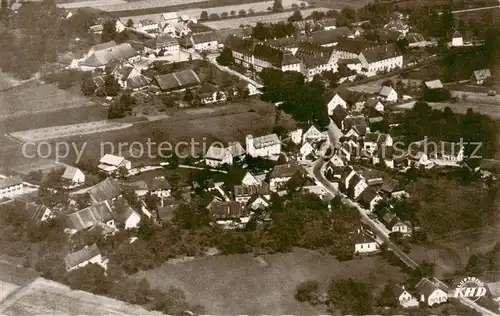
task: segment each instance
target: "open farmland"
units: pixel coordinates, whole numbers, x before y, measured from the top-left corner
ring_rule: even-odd
[[[356,9],[360,8],[373,1],[369,0],[310,0],[309,3],[317,7],[325,7],[331,9],[340,10],[344,8],[351,8]]]
[[[248,16],[240,18],[220,20],[218,21],[204,22],[203,24],[213,29],[237,28],[241,25],[255,25],[259,22],[264,23],[275,23],[287,20],[294,12],[288,12],[276,13],[272,14],[260,15]],[[313,11],[317,11],[326,12],[331,9],[325,8],[311,8],[302,10],[300,11],[303,17],[309,16]]]
[[[133,305],[120,301],[82,291],[71,290],[68,286],[41,278],[39,278],[19,290],[0,305],[0,314],[5,315],[74,315],[78,314],[95,315],[161,315],[160,313],[147,311],[139,306]]]
[[[166,289],[170,286],[178,287],[186,292],[187,300],[205,306],[207,314],[222,315],[236,315],[240,314],[257,315],[263,314],[272,315],[294,314],[299,315],[316,315],[325,313],[321,306],[313,307],[306,303],[299,303],[294,297],[295,289],[298,283],[310,279],[319,281],[322,289],[326,289],[332,278],[339,279],[351,278],[364,281],[376,286],[383,287],[386,282],[397,283],[401,281],[403,277],[398,268],[390,265],[378,257],[367,257],[362,259],[344,262],[339,262],[332,257],[301,249],[297,249],[290,253],[267,255],[262,256],[262,260],[258,260],[251,254],[200,258],[177,264],[166,263],[159,267],[148,271],[142,271],[137,274],[138,279],[144,277],[148,279],[151,285]]]
[[[112,6],[113,5],[123,5],[127,4],[127,1],[123,0],[90,0],[86,1],[79,1],[63,3],[58,3],[57,6],[61,8],[70,9],[86,7]]]
[[[102,1],[91,1],[96,3],[92,5],[93,8],[108,12],[130,11],[146,9],[151,8],[169,7],[173,7],[185,4],[205,2],[210,0],[146,0],[130,2],[122,1],[118,3],[114,4],[109,4],[105,3],[109,0],[106,0],[101,4],[98,3]]]
[[[42,84],[32,80],[31,82],[20,85],[0,93],[0,117],[3,118],[28,114],[33,114],[41,112],[47,112],[65,108],[87,106],[94,103],[84,96],[77,95],[67,91],[59,89],[54,84]]]
[[[466,11],[462,11],[454,13],[455,19],[460,20],[467,21],[471,20],[479,22],[486,21],[491,21],[498,26],[500,26],[500,6],[498,2],[491,5],[496,5],[496,7],[478,10]]]

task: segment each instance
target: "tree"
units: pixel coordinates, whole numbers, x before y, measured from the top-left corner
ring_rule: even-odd
[[[96,294],[107,294],[108,289],[111,285],[109,278],[105,274],[105,270],[100,266],[96,264],[89,264],[83,267],[73,270],[68,273],[67,276],[68,283],[71,289],[75,289],[93,293]]]
[[[209,19],[212,20],[219,20],[220,18],[218,14],[214,13],[212,13],[211,15],[210,13]]]
[[[318,301],[319,292],[318,294],[319,288],[319,284],[317,281],[313,280],[306,280],[308,281],[301,282],[296,288],[295,297],[298,301],[303,302],[309,302],[313,304]]]
[[[227,12],[223,12],[222,14],[221,12],[221,17],[223,18],[227,18],[228,17],[228,13]]]
[[[83,94],[87,96],[92,95],[94,94],[97,88],[97,86],[93,80],[91,79],[93,78],[89,78],[81,82],[81,90]]]
[[[152,192],[148,192],[145,198],[145,200],[146,206],[149,211],[157,211],[157,207],[159,202],[159,198],[157,195],[153,194],[150,193]]]
[[[192,101],[194,97],[192,91],[190,89],[186,89],[184,97],[184,101],[189,102],[191,102]]]
[[[120,91],[120,86],[118,82],[114,76],[112,75],[107,75],[105,78],[104,86],[105,90],[107,96],[117,96],[119,91]]]
[[[230,10],[230,15],[233,16],[237,15],[236,14],[236,11],[232,10],[231,12]]]
[[[134,23],[132,19],[128,19],[126,25],[128,27],[133,27],[134,25]]]
[[[295,10],[294,12],[288,19],[289,22],[294,22],[301,21],[303,19],[300,10]]]
[[[239,10],[238,15],[241,16],[246,16],[247,13],[246,12],[244,9],[240,9],[242,10]]]
[[[248,11],[248,15],[252,15],[256,13],[255,12],[254,10],[250,8]]]
[[[200,15],[200,20],[208,20],[209,18],[208,12],[206,11],[202,11]]]
[[[387,307],[396,308],[399,304],[396,294],[394,290],[394,285],[392,284],[386,284],[383,289],[380,293],[377,299],[377,305],[380,307]]]
[[[340,27],[343,26],[347,26],[356,21],[356,11],[355,11],[351,8],[343,8],[340,12],[337,18],[336,24]]]
[[[233,54],[231,49],[227,47],[224,47],[220,54],[216,59],[219,64],[223,66],[228,66],[233,64],[234,63],[234,59]]]
[[[114,40],[117,34],[116,27],[116,22],[112,19],[107,19],[103,24],[103,30],[101,36],[101,41],[102,43]]]
[[[343,313],[358,314],[368,314],[371,312],[373,303],[373,297],[368,285],[361,282],[356,282],[351,279],[346,280],[332,280],[328,292],[329,305],[330,303],[333,308],[339,308]]]
[[[280,0],[274,0],[272,8],[272,12],[283,12],[284,8],[283,9],[282,1]]]

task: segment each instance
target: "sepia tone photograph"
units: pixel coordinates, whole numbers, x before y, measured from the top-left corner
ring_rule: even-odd
[[[455,315],[500,316],[500,0],[0,0],[0,315],[19,316],[54,315],[236,315]]]

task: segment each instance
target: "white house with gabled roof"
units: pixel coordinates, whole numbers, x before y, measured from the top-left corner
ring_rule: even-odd
[[[404,286],[396,285],[394,291],[398,300],[399,304],[404,308],[418,307],[419,303],[417,299],[410,293],[406,290]]]
[[[71,185],[76,185],[81,184],[85,182],[85,176],[83,172],[78,168],[70,166],[68,166],[65,170],[62,176],[63,180],[68,182]]]
[[[328,103],[327,106],[328,114],[329,116],[333,115],[333,111],[338,105],[342,106],[342,108],[346,109],[347,107],[347,103],[337,92],[333,97]]]
[[[100,160],[100,165],[99,163],[98,168],[107,173],[111,173],[115,172],[120,168],[124,168],[128,170],[132,169],[131,168],[131,162],[123,157],[109,154],[105,154]]]
[[[384,86],[379,93],[379,99],[380,99],[387,102],[396,102],[398,99],[398,95],[394,88],[388,86]]]
[[[265,136],[257,137],[253,137],[253,135],[246,135],[246,153],[252,157],[263,157],[278,156],[281,152],[281,142],[279,138],[276,134],[270,134]]]

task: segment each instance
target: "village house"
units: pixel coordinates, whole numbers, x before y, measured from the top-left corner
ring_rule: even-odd
[[[197,74],[193,70],[190,69],[162,75],[158,75],[154,77],[154,82],[159,88],[163,92],[168,92],[185,90],[185,89],[200,85],[201,81]]]
[[[308,141],[304,141],[299,151],[299,155],[297,157],[298,160],[301,161],[305,161],[309,160],[307,158],[314,153],[315,149],[312,144]]]
[[[324,140],[329,137],[328,136],[325,132],[320,132],[318,128],[313,125],[311,125],[311,126],[303,135],[303,142],[317,142],[323,140]]]
[[[488,80],[492,78],[492,75],[489,68],[488,70],[487,68],[485,69],[475,70],[473,73],[471,80],[471,81],[477,85],[483,85]]]
[[[382,46],[365,50],[359,54],[359,58],[361,62],[363,68],[363,72],[368,76],[374,76],[379,72],[390,71],[399,68],[403,68],[403,56],[396,44],[393,43]]]
[[[194,49],[199,52],[204,51],[213,51],[217,49],[218,49],[218,41],[216,36],[214,32],[210,30],[210,32],[199,33],[191,35],[191,41]]]
[[[260,181],[253,175],[249,172],[248,171],[241,177],[241,181],[239,181],[240,184],[244,186],[256,186],[261,185],[261,181]]]
[[[70,166],[68,166],[62,175],[62,179],[67,182],[71,185],[75,185],[82,184],[85,182],[85,176],[83,172],[78,168]]]
[[[332,47],[335,58],[339,61],[343,59],[345,60],[354,59],[358,59],[359,54],[364,50],[376,47],[378,43],[359,39],[341,38],[336,45]]]
[[[364,178],[362,176],[355,172],[353,176],[349,178],[349,179],[346,183],[345,181],[345,186],[348,196],[349,196],[354,199],[357,199],[361,194],[368,186],[368,184]]]
[[[111,60],[115,59],[119,61],[133,63],[140,61],[141,58],[138,52],[128,43],[124,43],[116,45],[111,47],[106,47],[115,42],[107,42],[100,45],[108,44],[100,47],[96,45],[98,50],[93,51],[91,48],[91,54],[78,64],[81,70],[86,71],[91,71],[98,68],[103,69]]]
[[[270,173],[269,180],[270,185],[270,189],[272,192],[276,192],[280,190],[295,174],[302,172],[302,169],[298,166],[294,164],[287,164],[283,165],[276,165]]]
[[[419,307],[419,303],[417,299],[410,293],[406,290],[404,286],[396,285],[395,286],[394,292],[397,298],[400,305],[404,308],[406,308]]]
[[[281,141],[276,134],[270,134],[265,136],[257,137],[253,137],[253,135],[246,135],[246,153],[252,157],[263,157],[278,156],[281,152]]]
[[[97,264],[103,266],[105,269],[101,255],[102,254],[95,243],[90,246],[86,246],[78,251],[71,253],[66,256],[64,260],[66,269],[66,271],[69,271],[84,267],[88,264]]]
[[[152,54],[165,55],[166,53],[173,54],[178,54],[180,49],[179,42],[174,38],[167,34],[159,34],[155,38],[148,40],[144,42],[144,53],[148,54]]]
[[[384,25],[384,28],[390,29],[398,32],[405,36],[406,36],[410,29],[409,25],[399,19],[392,19],[388,24]]]
[[[252,216],[252,212],[248,209],[241,203],[233,201],[212,201],[207,207],[208,211],[209,209],[210,216],[215,223],[222,226],[227,229],[236,228],[241,228],[248,223]]]
[[[165,198],[171,196],[171,193],[172,187],[167,179],[163,176],[159,176],[152,179],[150,184],[149,187],[150,193],[159,197],[160,198]]]
[[[236,88],[236,94],[241,97],[243,97],[243,96],[239,94],[244,93],[248,93],[248,96],[253,96],[259,94],[261,94],[260,93],[256,86],[250,83],[245,80],[241,80],[237,83]]]
[[[290,139],[294,144],[298,145],[302,142],[303,130],[301,129],[296,129],[296,130],[289,132],[288,135]]]
[[[456,143],[440,141],[436,142],[436,146],[433,146],[431,143],[425,144],[425,141],[422,141],[424,146],[431,147],[426,149],[428,150],[428,156],[431,161],[438,165],[459,166],[464,158],[464,147],[461,143]]]
[[[373,109],[381,113],[384,112],[385,107],[384,106],[378,99],[374,98],[370,98],[363,104],[364,108],[369,109]]]
[[[113,202],[113,206],[114,212],[114,216],[116,223],[116,225],[125,229],[130,229],[138,227],[141,217],[135,210],[133,210],[126,200],[122,197]]]
[[[252,197],[256,195],[264,197],[266,200],[270,200],[270,194],[269,185],[265,184],[261,185],[257,185],[250,186],[242,185],[238,185],[234,186],[234,201],[246,204]]]
[[[394,88],[387,86],[383,86],[380,92],[379,93],[378,98],[383,101],[388,102],[396,102],[398,99],[398,95]]]
[[[258,195],[254,195],[248,200],[247,204],[247,208],[248,208],[253,211],[262,210],[268,208],[270,204],[270,200],[261,195],[256,194]]]
[[[379,202],[384,199],[379,195],[378,195],[376,190],[372,187],[368,187],[363,191],[359,197],[359,201],[361,205],[371,212],[373,212],[374,209],[378,202],[379,204]]]
[[[5,198],[12,198],[23,194],[24,192],[23,188],[24,186],[21,177],[17,176],[11,176],[13,177],[9,177],[1,179],[0,180],[0,199]]]
[[[161,14],[160,19],[163,23],[174,24],[179,22],[180,21],[180,17],[179,17],[177,12],[169,12]]]
[[[358,230],[354,238],[354,246],[355,244],[354,253],[357,255],[368,254],[372,253],[380,251],[379,250],[379,246],[377,242],[370,236],[362,230]]]
[[[142,197],[146,195],[149,191],[150,189],[148,184],[143,180],[139,180],[131,182],[128,181],[124,183],[123,182],[121,186],[129,188],[133,190],[137,196]]]
[[[348,115],[348,113],[344,107],[340,106],[336,106],[333,110],[332,112],[331,119],[339,129],[344,130],[344,121],[345,119]]]
[[[111,201],[115,199],[120,196],[121,196],[122,192],[121,188],[115,180],[110,178],[108,178],[98,183],[89,189],[88,192],[93,203],[100,203],[106,201]]]
[[[427,89],[432,89],[430,90],[437,89],[443,89],[444,87],[442,83],[439,79],[435,79],[437,80],[427,81],[426,80],[425,85]]]
[[[220,167],[225,164],[232,165],[235,159],[240,158],[245,154],[245,151],[241,144],[237,142],[231,144],[226,148],[218,146],[216,144],[212,144],[207,151],[205,155],[205,161],[206,165],[215,168]]]
[[[40,223],[45,222],[55,216],[54,212],[52,212],[49,208],[44,205],[37,204],[33,202],[26,202],[21,200],[15,199],[11,199],[11,200],[3,202],[4,205],[10,205],[15,210],[27,214],[28,218],[35,223]]]
[[[321,27],[326,31],[336,29],[336,22],[337,22],[335,18],[326,18],[328,19],[324,19],[317,21],[317,24]]]
[[[335,46],[341,39],[348,38],[355,38],[354,34],[352,34],[351,30],[347,27],[338,27],[338,28],[327,30],[312,32],[310,36],[313,43],[326,47]]]
[[[380,189],[381,194],[385,195],[389,198],[396,198],[409,197],[408,193],[404,190],[404,186],[400,184],[402,183],[401,182],[397,180],[390,177],[386,177]]]
[[[226,93],[219,88],[218,88],[213,85],[206,83],[205,83],[198,89],[197,94],[200,99],[202,104],[210,104],[218,102],[222,102],[226,101]]]
[[[329,102],[328,101],[327,107],[328,111],[328,115],[331,116],[335,113],[333,113],[334,109],[338,106],[341,106],[342,108],[347,109],[347,103],[342,96],[338,93],[337,92]]]
[[[451,43],[448,44],[452,47],[460,47],[464,46],[464,40],[462,35],[457,31],[455,31],[452,36],[452,38]]]
[[[109,230],[106,232],[111,232],[116,231],[114,216],[109,204],[108,201],[105,201],[100,203],[92,205],[88,207],[70,214],[66,217],[68,218],[67,231],[71,234],[77,233],[77,232],[88,229],[96,225],[98,225],[103,228],[106,226]]]
[[[160,27],[159,23],[154,21],[150,19],[141,19],[135,26],[135,28],[141,31],[149,33],[154,33],[159,31],[159,27]]]
[[[366,117],[363,115],[357,115],[355,116],[348,116],[344,119],[343,124],[343,130],[345,131],[344,136],[346,138],[353,138],[351,137],[358,138],[363,137],[366,133],[370,132],[370,131]]]
[[[415,287],[416,291],[419,295],[420,301],[431,307],[448,301],[448,293],[447,289],[442,282],[434,278],[431,280],[427,278],[422,278]]]
[[[406,38],[408,42],[408,47],[411,48],[420,48],[425,47],[432,46],[435,44],[434,43],[425,39],[422,34],[418,33],[406,33]]]
[[[392,137],[388,134],[381,133],[375,132],[369,132],[364,136],[363,143],[363,148],[370,153],[372,153],[383,146],[391,146],[393,145],[393,141]]]
[[[123,157],[109,154],[105,154],[100,160],[100,164],[98,166],[99,169],[109,174],[117,172],[119,168],[125,168],[126,170],[130,170],[131,168],[131,162]]]
[[[321,74],[325,71],[331,71],[335,72],[337,69],[337,65],[335,61],[334,55],[332,54],[333,50],[331,47],[323,47],[317,44],[309,42],[304,42],[299,44],[297,50],[295,54],[296,59],[300,60],[300,68],[298,71],[302,72],[306,79],[306,81],[312,81],[315,75]]]

